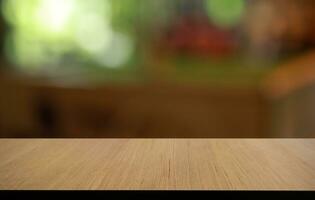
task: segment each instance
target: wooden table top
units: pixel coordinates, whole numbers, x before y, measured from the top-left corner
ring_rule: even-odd
[[[267,189],[276,190],[315,190],[315,139],[53,139],[1,139],[0,144],[0,189],[88,189],[145,189],[153,190],[168,189],[173,190],[190,189],[197,190],[210,189],[221,190],[238,189],[263,190]]]

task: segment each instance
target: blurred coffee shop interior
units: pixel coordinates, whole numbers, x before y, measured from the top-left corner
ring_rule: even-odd
[[[0,138],[25,138],[55,138],[81,137],[112,138],[236,138],[297,137],[315,137],[315,0],[309,0],[48,0],[1,0],[1,16],[0,33],[1,49],[0,72]]]

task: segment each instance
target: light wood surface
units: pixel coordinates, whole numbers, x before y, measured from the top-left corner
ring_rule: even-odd
[[[174,190],[188,189],[201,190],[206,189],[227,190],[231,189],[272,190],[305,190],[315,190],[315,139],[309,139],[67,139],[63,140],[41,139],[1,139],[0,144],[0,189],[145,189],[169,189]]]

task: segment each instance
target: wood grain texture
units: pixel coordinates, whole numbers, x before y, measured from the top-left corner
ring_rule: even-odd
[[[102,189],[163,189],[178,190],[195,189],[199,190],[208,189],[226,190],[235,189],[241,190],[245,189],[258,190],[270,189],[275,190],[315,190],[315,139],[309,139],[67,139],[63,140],[41,139],[1,139],[0,144],[0,189]]]

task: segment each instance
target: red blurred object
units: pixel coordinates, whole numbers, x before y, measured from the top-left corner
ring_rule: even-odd
[[[203,56],[209,56],[220,57],[230,55],[234,51],[236,46],[236,42],[233,36],[229,31],[221,30],[208,22],[208,20],[201,20],[197,21],[186,17],[178,21],[171,27],[166,37],[163,38],[161,43],[162,47],[172,52],[178,52],[188,54]]]

